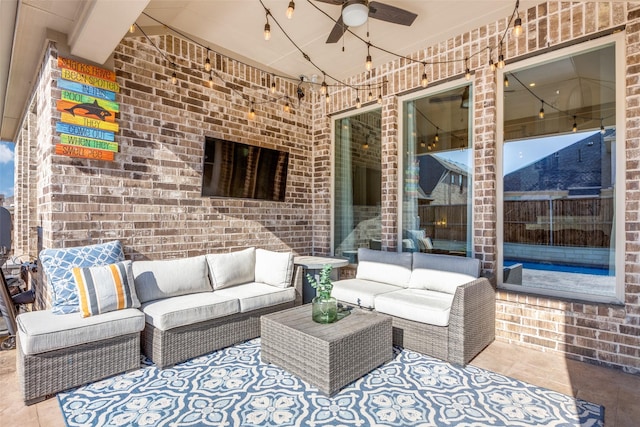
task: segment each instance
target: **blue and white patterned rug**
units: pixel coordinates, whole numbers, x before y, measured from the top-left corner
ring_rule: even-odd
[[[394,359],[343,389],[332,398],[326,397],[315,388],[274,365],[263,364],[260,359],[260,340],[256,339],[164,370],[150,366],[59,394],[58,399],[68,426],[393,426],[604,426],[604,407],[577,399],[471,366],[461,368],[412,351],[396,349]]]

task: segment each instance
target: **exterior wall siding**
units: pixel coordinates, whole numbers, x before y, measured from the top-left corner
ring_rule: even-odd
[[[53,145],[58,140],[51,125],[60,118],[53,105],[59,94],[54,84],[60,72],[54,66],[55,48],[46,57],[37,91],[43,98],[38,103],[38,171],[37,220],[43,225],[44,247],[72,246],[120,238],[125,245],[128,257],[135,259],[160,259],[234,250],[252,245],[279,250],[292,250],[299,254],[330,254],[332,205],[332,115],[352,109],[357,92],[350,87],[332,92],[329,106],[313,94],[313,104],[303,103],[290,114],[283,112],[280,105],[269,102],[256,105],[256,121],[246,119],[250,104],[237,93],[254,96],[267,90],[271,75],[239,62],[216,56],[211,60],[218,75],[213,89],[207,87],[208,75],[198,70],[206,55],[204,49],[173,36],[153,36],[153,40],[177,65],[178,87],[169,83],[172,70],[145,39],[125,38],[114,54],[114,64],[121,90],[119,122],[121,129],[117,138],[121,150],[112,164],[54,156]],[[640,120],[640,3],[564,2],[551,1],[520,12],[526,32],[520,39],[505,38],[504,53],[508,61],[624,25],[627,51],[626,90],[626,108],[626,135],[618,141],[626,152],[625,225],[625,303],[621,305],[574,302],[499,290],[496,297],[497,339],[547,351],[561,352],[572,358],[624,369],[629,372],[640,373],[640,220]],[[488,69],[488,46],[496,46],[508,23],[507,17],[413,53],[414,60],[431,62],[454,61],[429,67],[430,85],[457,77],[463,82],[464,58],[469,57],[473,87],[473,234],[474,256],[481,260],[483,274],[494,279],[497,262],[496,120],[498,104],[495,74]],[[206,135],[289,151],[290,159],[286,203],[200,198],[203,146]],[[398,211],[401,139],[398,97],[419,88],[422,64],[399,60],[378,66],[371,72],[375,83],[385,81],[381,128],[382,204],[382,248],[397,251]],[[293,95],[296,84],[278,81],[278,89]],[[368,84],[365,73],[348,79],[350,85]],[[20,177],[22,185],[16,186],[16,200],[24,196],[26,178]],[[30,231],[22,225],[19,233]]]

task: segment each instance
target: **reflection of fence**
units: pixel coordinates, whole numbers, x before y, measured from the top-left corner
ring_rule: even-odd
[[[440,240],[467,241],[467,204],[462,205],[442,205],[438,206],[432,205],[424,206],[420,206],[418,210],[420,218],[420,228],[425,229],[426,235],[433,239]]]
[[[609,247],[613,224],[613,198],[595,198],[504,201],[504,243],[520,243],[540,245],[590,247]]]

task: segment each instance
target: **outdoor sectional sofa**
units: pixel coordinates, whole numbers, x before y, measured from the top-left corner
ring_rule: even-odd
[[[204,255],[188,258],[157,261],[125,261],[119,241],[101,245],[43,251],[40,256],[48,280],[59,280],[59,285],[53,285],[54,309],[22,313],[17,318],[17,363],[19,379],[25,403],[32,404],[60,391],[92,382],[140,367],[140,350],[159,367],[163,368],[222,348],[260,336],[260,315],[302,304],[302,272],[300,268],[294,271],[293,254],[250,248],[232,253]],[[83,316],[85,309],[107,309],[111,299],[97,283],[113,272],[117,277],[116,282],[122,285],[122,298],[114,297],[125,305],[119,308]],[[77,289],[90,289],[86,296],[70,295],[64,288],[73,277],[68,271],[81,275]],[[91,301],[91,295],[103,298],[94,308]]]
[[[333,284],[332,296],[344,303],[372,310],[392,316],[393,344],[460,365],[465,365],[495,339],[495,290],[487,279],[480,276],[480,265],[477,259],[454,256],[414,252],[396,253],[360,248],[358,252],[358,263],[356,278],[337,281]]]

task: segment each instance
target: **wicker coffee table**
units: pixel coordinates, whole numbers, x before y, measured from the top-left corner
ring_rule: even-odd
[[[277,365],[316,387],[325,394],[330,395],[384,363],[392,359],[393,355],[392,342],[392,321],[389,316],[357,309],[353,309],[351,314],[332,324],[318,324],[313,321],[311,315],[311,303],[297,307],[261,316],[261,357],[263,362]]]

